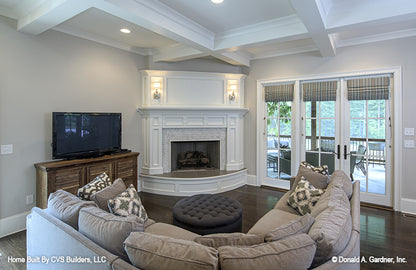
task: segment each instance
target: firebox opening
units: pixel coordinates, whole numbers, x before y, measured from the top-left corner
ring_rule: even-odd
[[[220,169],[220,141],[181,141],[179,142],[171,142],[171,171],[192,170],[211,170]]]

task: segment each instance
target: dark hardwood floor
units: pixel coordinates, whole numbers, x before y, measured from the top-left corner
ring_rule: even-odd
[[[361,269],[416,269],[416,218],[408,216],[395,212],[365,207],[361,207],[361,254],[368,262],[361,264]],[[222,194],[233,198],[239,201],[243,206],[243,232],[247,232],[255,223],[261,217],[274,206],[284,193],[279,191],[250,186],[244,186],[234,190]],[[149,217],[159,222],[172,223],[172,209],[175,203],[183,197],[177,197],[158,195],[146,193],[140,193],[141,198]],[[11,264],[7,262],[7,256],[20,257],[24,257],[26,253],[26,232],[22,232],[0,239],[0,269],[26,269],[25,264]],[[398,257],[403,258],[408,262],[401,264],[371,263],[368,261],[372,258],[394,258]]]

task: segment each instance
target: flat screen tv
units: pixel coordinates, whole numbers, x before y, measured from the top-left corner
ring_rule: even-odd
[[[54,159],[70,159],[91,157],[95,157],[116,152],[121,150],[121,113],[89,113],[67,112],[53,112],[53,139],[52,146]]]

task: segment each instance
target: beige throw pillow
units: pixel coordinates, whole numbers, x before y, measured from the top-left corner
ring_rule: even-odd
[[[108,212],[110,212],[108,206],[108,200],[112,199],[118,195],[126,190],[126,187],[123,180],[119,178],[114,181],[112,185],[108,186],[101,190],[94,193],[90,196],[91,201],[93,201],[102,209]]]
[[[295,220],[293,220],[288,223],[281,226],[276,229],[271,231],[265,235],[264,239],[266,242],[277,241],[289,236],[302,233],[308,233],[309,230],[313,223],[314,223],[315,220],[309,213],[303,216],[302,216]]]

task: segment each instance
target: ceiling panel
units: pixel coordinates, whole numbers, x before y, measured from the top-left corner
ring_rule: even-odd
[[[224,2],[220,4],[214,4],[209,0],[196,0],[192,1],[188,0],[159,0],[161,2],[185,16],[193,20],[208,29],[216,33],[225,31],[282,17],[288,16],[294,14],[294,10],[288,0],[224,0]]]
[[[76,32],[88,33],[131,46],[142,48],[151,48],[155,49],[172,45],[177,43],[172,40],[152,32],[146,29],[126,21],[113,15],[107,13],[95,8],[91,8],[66,21],[57,27],[57,31],[61,27]],[[131,34],[125,34],[120,32],[120,28],[127,28],[131,30]]]

